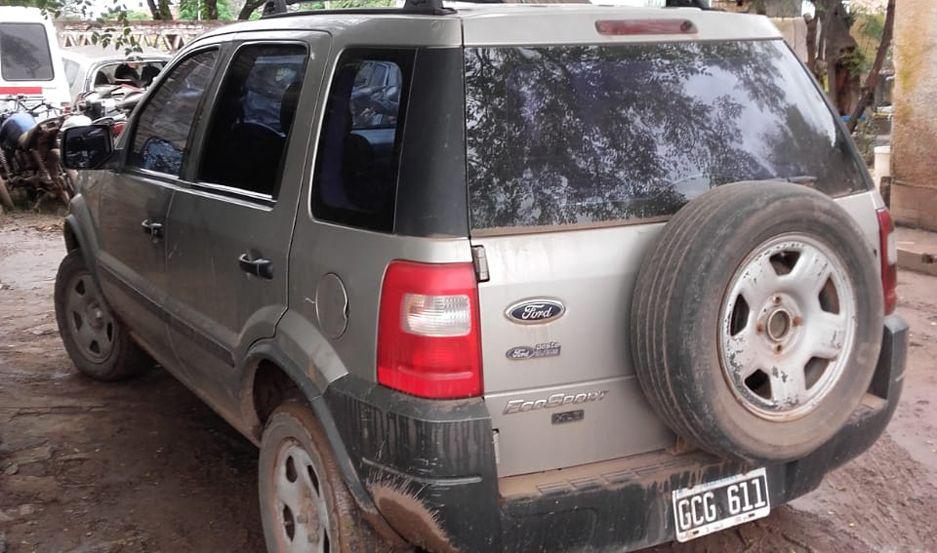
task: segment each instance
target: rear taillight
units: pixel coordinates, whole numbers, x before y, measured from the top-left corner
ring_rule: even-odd
[[[471,263],[433,264],[393,261],[387,268],[382,287],[379,318],[377,361],[378,380],[380,384],[416,396],[431,398],[461,398],[481,395],[482,385],[478,297],[474,267]]]
[[[887,208],[881,208],[877,212],[880,234],[880,247],[881,269],[884,297],[885,314],[890,314],[894,312],[897,302],[897,249],[895,235],[895,226]]]

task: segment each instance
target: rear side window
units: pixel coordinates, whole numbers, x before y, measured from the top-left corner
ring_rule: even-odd
[[[217,50],[209,50],[194,54],[174,67],[147,102],[139,116],[128,159],[128,165],[174,176],[180,175],[189,134],[204,93],[210,82],[217,56]]]
[[[829,195],[845,195],[869,187],[859,162],[823,98],[788,48],[779,41],[635,44],[607,46],[567,46],[524,48],[469,48],[465,49],[468,175],[471,224],[474,229],[502,229],[512,227],[552,227],[669,216],[694,197],[715,186],[742,180],[789,179],[809,183]]]
[[[246,45],[239,49],[232,62],[215,105],[215,111],[206,139],[199,180],[275,197],[288,138],[298,104],[307,56],[305,46],[293,44]]]
[[[0,23],[0,74],[5,81],[47,81],[53,79],[53,71],[51,55],[45,26],[39,23]]]
[[[387,232],[393,229],[395,201],[401,141],[414,55],[413,50],[354,50],[343,53],[333,76],[318,146],[312,209],[316,218],[341,224]]]

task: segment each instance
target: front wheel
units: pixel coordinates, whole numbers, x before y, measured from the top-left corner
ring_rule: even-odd
[[[65,349],[80,372],[94,379],[102,381],[113,381],[129,378],[143,372],[154,363],[133,340],[127,327],[113,314],[97,287],[80,251],[74,250],[67,254],[61,263],[56,277],[54,301],[58,326]]]

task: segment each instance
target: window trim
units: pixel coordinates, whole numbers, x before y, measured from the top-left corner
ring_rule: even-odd
[[[413,75],[416,64],[416,60],[420,47],[414,46],[360,44],[348,44],[333,55],[327,73],[323,78],[324,85],[320,89],[320,102],[317,115],[318,119],[311,146],[313,151],[306,206],[308,219],[316,223],[343,229],[387,235],[396,234],[396,199],[400,173],[400,162],[402,158],[403,146],[413,81]],[[332,90],[337,72],[342,63],[351,55],[357,55],[359,60],[367,60],[369,55],[374,56],[384,52],[406,53],[411,56],[406,68],[400,67],[401,71],[409,70],[409,75],[403,75],[401,97],[402,108],[398,113],[398,123],[395,133],[395,145],[398,169],[395,179],[395,198],[393,202],[393,218],[389,229],[367,227],[316,216],[314,208],[318,186],[317,176],[320,159],[321,140]],[[373,61],[382,61],[380,58]]]
[[[122,172],[177,183],[185,182],[186,166],[189,162],[189,157],[193,150],[192,140],[197,134],[201,118],[197,115],[189,129],[179,175],[174,175],[140,167],[129,163],[137,133],[140,119],[152,102],[154,97],[166,83],[166,78],[182,64],[193,57],[214,50],[217,54],[209,81],[196,109],[198,115],[215,88],[219,69],[218,65],[223,59],[225,53],[223,49],[224,43],[214,43],[203,47],[195,48],[173,63],[168,63],[163,69],[157,82],[147,92],[144,98],[134,111],[131,121],[131,127],[126,134],[127,138],[124,147]]]
[[[51,74],[50,78],[46,79],[10,79],[4,74],[5,66],[2,62],[2,54],[0,54],[0,79],[7,82],[53,82],[56,78],[56,71],[51,49],[49,32],[46,24],[38,22],[22,21],[3,22],[2,25],[35,26],[42,29],[42,33],[45,39],[45,51],[48,61]]]
[[[282,159],[278,171],[274,189],[278,194],[266,194],[203,180],[200,175],[204,159],[204,145],[199,149],[197,159],[193,159],[194,173],[190,184],[194,188],[228,197],[260,203],[269,206],[275,206],[283,176],[284,163],[286,159],[296,126],[294,121],[286,138]],[[224,91],[232,64],[242,49],[246,47],[262,45],[297,45],[302,47],[305,53],[300,93],[301,98],[309,68],[311,51],[308,44],[302,40],[290,39],[272,39],[266,40],[258,39],[238,43],[227,57],[224,63],[224,67],[219,67],[216,74],[218,82],[210,111],[204,125],[203,136],[203,142],[207,139],[212,129],[212,125],[219,108],[218,97]]]

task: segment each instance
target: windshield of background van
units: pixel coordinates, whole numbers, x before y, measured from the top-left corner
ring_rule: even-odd
[[[466,48],[467,153],[472,225],[474,229],[568,225],[668,216],[688,201],[712,187],[741,180],[788,179],[811,183],[818,189],[835,197],[867,189],[867,181],[825,101],[791,51],[780,41],[636,44],[605,46]]]

